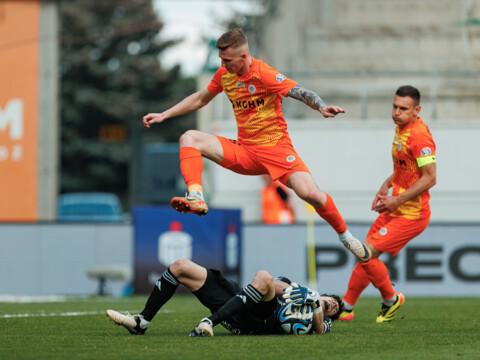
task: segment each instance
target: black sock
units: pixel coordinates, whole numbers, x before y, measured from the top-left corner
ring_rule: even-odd
[[[252,307],[256,304],[262,299],[263,295],[256,289],[250,284],[239,293],[240,294],[234,296],[230,299],[216,312],[208,318],[212,321],[214,327],[223,320],[237,313],[242,310],[248,309]]]
[[[145,307],[140,314],[144,316],[145,320],[151,321],[161,307],[172,297],[176,290],[179,284],[178,280],[172,274],[170,271],[170,268],[167,268],[161,277],[157,282],[150,295],[146,303]]]

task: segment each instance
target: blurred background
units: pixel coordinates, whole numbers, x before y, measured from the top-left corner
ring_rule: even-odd
[[[390,150],[394,129],[391,114],[393,96],[398,86],[411,84],[422,93],[422,117],[429,127],[437,144],[438,182],[431,191],[432,223],[411,249],[390,262],[390,271],[396,270],[398,282],[417,294],[443,295],[446,287],[468,296],[480,296],[480,162],[476,158],[480,144],[480,0],[236,0],[106,0],[102,1],[6,0],[0,2],[0,294],[23,295],[112,293],[117,295],[146,291],[140,283],[156,276],[153,270],[138,280],[145,248],[158,255],[150,265],[160,272],[164,265],[160,251],[162,234],[182,232],[192,237],[179,241],[193,248],[192,259],[205,263],[214,258],[219,267],[230,268],[233,277],[245,283],[259,268],[307,280],[306,248],[309,225],[315,230],[318,284],[342,293],[355,260],[343,250],[321,218],[312,216],[302,202],[293,195],[290,200],[295,219],[292,225],[265,225],[262,220],[263,178],[239,176],[205,160],[204,185],[207,202],[212,209],[238,209],[240,214],[235,226],[225,223],[215,239],[200,240],[186,230],[199,220],[185,215],[175,227],[164,212],[150,215],[160,228],[144,233],[137,220],[145,209],[164,209],[172,198],[187,191],[179,170],[177,138],[189,128],[236,138],[236,126],[229,101],[223,93],[204,109],[146,129],[140,121],[146,113],[163,111],[191,93],[206,86],[220,64],[214,42],[226,30],[242,26],[249,39],[251,53],[319,95],[329,104],[342,106],[347,113],[329,121],[296,100],[284,99],[284,112],[295,148],[308,166],[320,187],[331,194],[348,225],[360,239],[376,217],[369,209],[374,195],[392,168]],[[196,258],[196,247],[209,242],[218,243],[218,254]],[[286,254],[298,256],[298,261],[285,268]],[[192,253],[183,248],[166,259]]]

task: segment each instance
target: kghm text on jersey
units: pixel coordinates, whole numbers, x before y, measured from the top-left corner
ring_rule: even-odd
[[[230,100],[232,104],[232,108],[234,109],[239,108],[247,109],[248,108],[254,108],[265,105],[264,104],[264,99],[255,99],[257,100],[246,101],[248,100],[239,101],[241,100],[235,101]]]

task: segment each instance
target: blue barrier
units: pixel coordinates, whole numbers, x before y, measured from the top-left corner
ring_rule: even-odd
[[[241,210],[210,209],[207,216],[201,217],[191,214],[181,214],[166,206],[136,206],[133,210],[134,236],[134,285],[135,293],[150,293],[152,287],[167,267],[176,260],[180,258],[186,258],[208,268],[213,268],[222,271],[227,278],[240,282],[241,264]]]

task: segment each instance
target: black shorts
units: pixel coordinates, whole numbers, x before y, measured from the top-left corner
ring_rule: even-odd
[[[238,334],[274,334],[278,333],[277,311],[281,304],[275,298],[267,302],[260,302],[251,309],[238,313],[222,322],[223,326],[233,333]],[[225,278],[219,271],[211,269],[207,269],[207,278],[204,285],[198,290],[193,293],[205,307],[207,307],[213,314],[231,298],[241,292],[242,288],[236,283]]]

